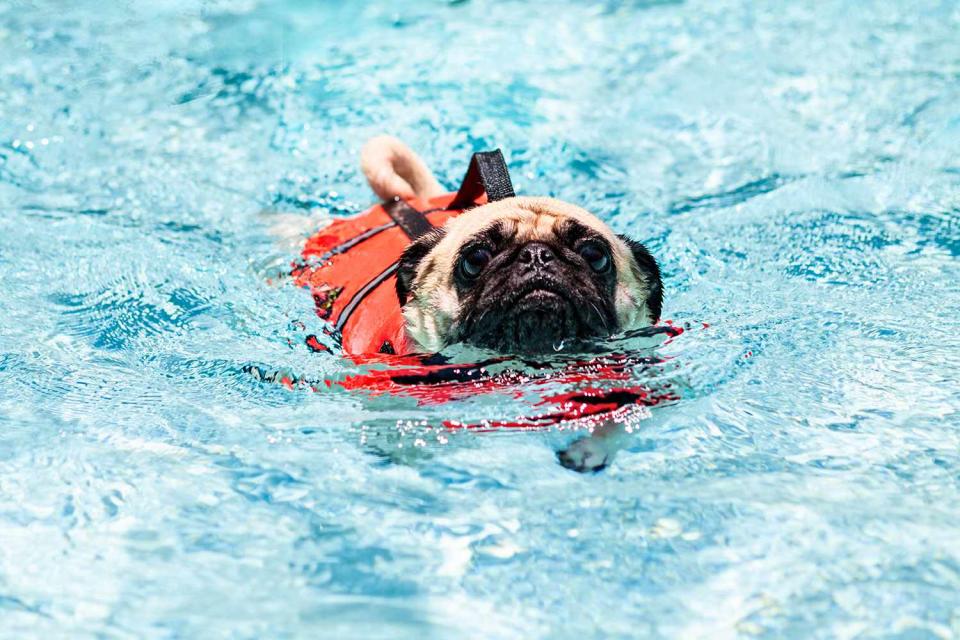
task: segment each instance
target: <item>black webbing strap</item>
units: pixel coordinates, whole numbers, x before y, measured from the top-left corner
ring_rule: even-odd
[[[412,207],[404,201],[397,197],[390,201],[383,203],[382,207],[387,214],[412,242],[434,228],[424,213]],[[374,290],[396,272],[399,262],[394,262],[385,270],[370,281],[355,294],[341,312],[336,320],[335,327],[336,331],[341,332],[348,321],[362,301]],[[370,230],[368,232],[377,232],[392,225],[387,224]]]
[[[387,202],[382,205],[384,210],[388,215],[404,232],[412,242],[434,228],[423,212],[418,211],[402,200],[397,197],[392,200]]]
[[[483,193],[487,194],[488,201],[492,202],[511,197],[515,195],[506,164],[501,151],[498,149],[493,151],[479,152],[474,154],[457,195],[449,206],[450,209],[465,209],[476,205],[476,201]]]

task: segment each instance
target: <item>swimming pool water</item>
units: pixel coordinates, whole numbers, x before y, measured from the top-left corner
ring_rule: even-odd
[[[960,636],[960,154],[960,6],[953,1],[776,3],[721,1],[337,3],[236,1],[113,3],[0,2],[0,637],[461,638],[659,637],[944,638]],[[291,213],[310,215],[315,224],[363,209],[371,200],[355,160],[362,141],[383,131],[404,137],[453,187],[474,150],[502,147],[519,193],[552,195],[585,205],[621,231],[648,242],[665,269],[665,316],[691,329],[656,350],[683,386],[680,401],[654,409],[606,471],[584,476],[559,467],[554,452],[576,435],[567,430],[429,435],[420,423],[521,411],[535,400],[485,396],[434,406],[346,391],[312,393],[256,381],[249,366],[336,380],[357,369],[337,356],[308,353],[303,333],[319,329],[308,294],[277,279],[297,253],[267,231]]]

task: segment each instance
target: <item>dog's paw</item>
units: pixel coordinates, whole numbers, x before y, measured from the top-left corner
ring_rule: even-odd
[[[605,468],[609,463],[611,457],[608,451],[599,443],[591,437],[585,437],[571,443],[567,448],[557,453],[558,460],[563,467],[579,472],[598,472]]]

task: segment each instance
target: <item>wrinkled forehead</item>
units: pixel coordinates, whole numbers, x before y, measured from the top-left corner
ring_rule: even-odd
[[[572,235],[597,235],[613,242],[613,234],[606,225],[592,214],[571,204],[549,198],[512,198],[478,207],[450,220],[446,226],[446,236],[438,247],[442,252],[453,250],[474,239],[482,239],[486,236],[492,236],[494,240],[515,242],[548,241]]]

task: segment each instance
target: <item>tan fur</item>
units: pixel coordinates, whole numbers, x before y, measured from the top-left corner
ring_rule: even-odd
[[[395,197],[406,198],[417,197],[425,200],[442,194],[446,192],[420,157],[399,139],[385,135],[373,138],[366,143],[361,152],[361,167],[373,191],[383,200],[389,200]]]
[[[420,263],[412,288],[412,294],[403,310],[409,336],[423,351],[438,351],[447,345],[460,315],[460,305],[453,280],[456,259],[459,249],[479,232],[496,221],[507,221],[515,234],[513,242],[550,241],[564,219],[574,219],[601,235],[611,244],[617,276],[617,286],[615,299],[616,311],[621,329],[628,330],[648,326],[652,320],[645,304],[650,286],[637,270],[629,247],[598,218],[584,209],[556,199],[541,197],[514,197],[478,207],[449,220],[445,227],[446,235]]]

